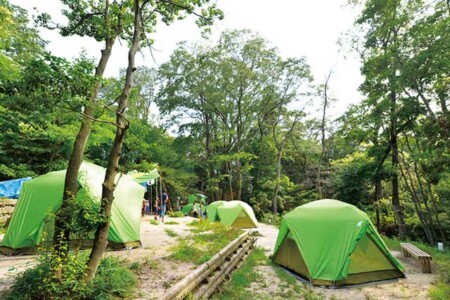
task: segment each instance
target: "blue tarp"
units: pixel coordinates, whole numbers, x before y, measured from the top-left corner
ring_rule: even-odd
[[[19,195],[23,182],[33,179],[31,177],[27,177],[25,178],[17,179],[0,182],[0,197],[2,197],[16,199],[20,196]]]

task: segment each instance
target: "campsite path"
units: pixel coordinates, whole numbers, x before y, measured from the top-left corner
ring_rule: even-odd
[[[2,299],[2,295],[4,291],[10,287],[13,283],[15,279],[18,274],[35,265],[36,265],[37,261],[36,260],[37,256],[32,255],[22,256],[8,256],[0,255],[0,299]],[[1,235],[0,240],[4,237]]]
[[[274,226],[269,224],[259,223],[257,229],[253,229],[249,231],[256,231],[260,234],[258,234],[258,238],[256,242],[256,246],[264,249],[267,256],[268,256],[272,255],[275,245],[278,234],[278,228]]]

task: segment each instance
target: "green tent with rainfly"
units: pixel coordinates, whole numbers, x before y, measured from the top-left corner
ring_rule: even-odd
[[[3,252],[16,253],[33,252],[38,245],[52,240],[54,219],[49,217],[49,213],[55,213],[61,206],[66,170],[48,173],[24,183],[13,215],[3,240],[0,245]],[[109,246],[115,248],[134,247],[140,245],[140,225],[142,201],[145,189],[127,175],[118,174],[116,178],[116,186],[108,236]],[[91,163],[84,162],[81,166],[78,175],[79,191],[76,198],[87,197],[93,201],[101,201],[102,186],[105,176],[105,169]]]
[[[230,201],[217,201],[213,202],[207,206],[207,216],[209,221],[213,222],[219,220],[223,224],[237,228],[256,228],[258,223],[255,216],[252,208],[246,202],[235,200]]]
[[[283,216],[272,259],[276,263],[296,273],[314,285],[333,286],[341,286],[359,284],[376,281],[399,278],[404,278],[403,267],[392,255],[366,214],[354,206],[337,200],[326,199],[316,201],[300,206]]]

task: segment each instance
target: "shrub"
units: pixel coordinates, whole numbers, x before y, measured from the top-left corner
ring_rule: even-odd
[[[90,283],[84,284],[81,279],[84,271],[87,258],[86,253],[79,256],[72,254],[69,255],[67,267],[65,268],[62,281],[57,281],[54,272],[54,265],[49,254],[44,254],[39,258],[40,262],[36,267],[27,270],[19,275],[7,296],[7,299],[15,300],[20,299],[26,300],[51,299],[74,299],[78,300],[128,298],[132,297],[137,285],[137,278],[124,266],[124,262],[115,258],[109,257],[102,260],[95,277]]]

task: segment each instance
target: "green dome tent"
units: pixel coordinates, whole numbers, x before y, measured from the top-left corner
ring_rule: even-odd
[[[186,215],[190,215],[195,217],[199,217],[198,216],[200,209],[202,214],[205,212],[206,206],[207,198],[205,195],[201,194],[192,194],[188,195],[188,204],[183,206],[180,210]]]
[[[405,277],[403,273],[403,267],[390,253],[387,247],[366,214],[354,206],[337,200],[326,199],[316,201],[300,206],[283,216],[272,259],[276,263],[296,273],[314,285],[333,286],[340,286],[365,283],[375,281]]]
[[[223,224],[237,228],[256,228],[258,223],[255,216],[252,208],[245,202],[236,200],[230,201],[217,201],[213,202],[207,206],[207,216],[209,221],[213,222],[219,220]]]
[[[207,213],[207,217],[210,222],[214,222],[218,220],[218,213],[217,211],[220,206],[227,201],[223,201],[219,200],[220,201],[215,201],[209,204],[206,209]]]
[[[50,233],[47,241],[52,241],[53,220],[48,220],[48,213],[57,211],[61,205],[66,170],[48,173],[24,183],[12,218],[1,244],[3,252],[15,253],[32,252],[43,241],[43,231]],[[140,245],[140,227],[142,200],[145,189],[133,180],[129,176],[118,174],[117,179],[117,184],[114,194],[115,199],[113,203],[111,220],[108,236],[109,246],[116,247],[131,247]],[[84,162],[81,166],[78,175],[79,190],[77,198],[88,196],[92,201],[100,201],[102,190],[102,186],[105,176],[105,169],[93,164]]]
[[[204,205],[206,205],[207,201],[207,197],[205,195],[201,194],[190,194],[188,197],[188,204],[191,204],[196,202],[201,203]]]
[[[195,217],[199,217],[200,212],[200,210],[202,215],[205,212],[206,206],[199,203],[190,203],[182,207],[181,211],[186,215],[189,215]]]

